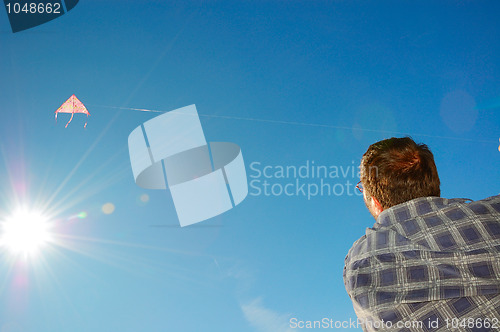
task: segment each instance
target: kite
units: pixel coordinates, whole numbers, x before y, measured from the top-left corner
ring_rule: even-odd
[[[73,94],[70,98],[63,103],[55,112],[55,116],[56,122],[57,124],[57,117],[58,113],[71,113],[71,117],[67,124],[66,124],[65,128],[67,128],[68,124],[72,121],[73,115],[76,113],[82,113],[87,115],[87,119],[90,114],[86,108],[80,100]],[[86,128],[87,122],[87,120],[84,126],[84,128]]]

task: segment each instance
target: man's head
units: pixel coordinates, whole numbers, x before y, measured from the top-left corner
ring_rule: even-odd
[[[380,141],[371,145],[362,158],[360,168],[360,179],[362,183],[365,203],[373,216],[377,218],[381,211],[396,205],[419,197],[434,196],[440,196],[440,182],[433,155],[425,144],[417,144],[409,137],[393,138]]]

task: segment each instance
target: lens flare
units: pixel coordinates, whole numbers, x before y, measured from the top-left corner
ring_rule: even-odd
[[[85,219],[87,216],[87,212],[83,211],[81,212],[76,216],[80,219]]]
[[[114,212],[115,208],[114,204],[112,203],[107,203],[102,206],[102,212],[105,214],[112,214]]]
[[[140,197],[141,202],[145,203],[149,201],[149,195],[147,194],[142,194]]]

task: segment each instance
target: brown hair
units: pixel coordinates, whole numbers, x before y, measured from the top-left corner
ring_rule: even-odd
[[[362,158],[360,168],[360,178],[368,198],[373,195],[381,204],[383,209],[420,197],[433,196],[440,196],[440,182],[433,156],[427,145],[415,143],[410,137],[396,138],[394,137],[371,144]]]

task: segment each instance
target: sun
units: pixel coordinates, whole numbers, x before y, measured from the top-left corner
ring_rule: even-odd
[[[4,220],[0,222],[0,246],[6,248],[15,255],[32,256],[37,254],[41,247],[53,240],[50,231],[50,224],[45,216],[40,212],[21,209],[16,211]]]

